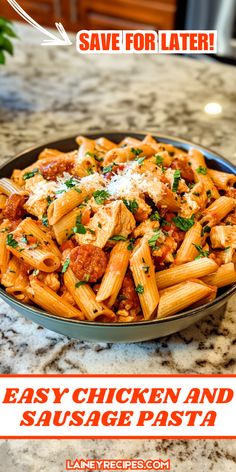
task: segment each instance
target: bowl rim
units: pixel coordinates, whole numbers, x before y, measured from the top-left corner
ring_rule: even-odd
[[[43,310],[23,303],[10,295],[0,286],[0,296],[18,307],[41,317],[56,320],[63,324],[71,323],[77,326],[92,326],[98,328],[107,328],[118,327],[123,328],[158,324],[163,323],[170,323],[185,318],[189,318],[213,307],[227,299],[236,292],[236,284],[234,284],[225,292],[212,301],[198,307],[175,314],[165,318],[139,321],[130,323],[120,322],[108,322],[88,321],[86,320],[82,321],[50,314]],[[186,140],[185,138],[176,137],[153,131],[141,130],[109,130],[92,130],[81,132],[85,136],[97,135],[99,137],[112,134],[122,134],[125,136],[131,136],[135,134],[145,135],[150,134],[159,140],[164,139],[174,141],[180,144],[186,144],[192,146],[196,146],[202,150],[212,155],[212,160],[215,156],[227,164],[236,171],[236,165],[218,153],[200,144],[193,141]],[[0,170],[4,170],[9,164],[21,158],[25,155],[42,147],[52,147],[54,144],[65,141],[75,140],[77,135],[75,136],[68,136],[59,138],[55,136],[55,139],[46,143],[44,142],[40,143],[36,146],[32,146],[18,153],[0,167]]]

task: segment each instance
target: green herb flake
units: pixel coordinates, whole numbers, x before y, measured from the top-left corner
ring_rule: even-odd
[[[102,229],[102,226],[100,222],[98,222],[98,226],[97,224],[98,228]]]
[[[207,190],[206,193],[206,194],[209,200],[210,199],[212,198],[212,194],[211,190]]]
[[[136,155],[134,156],[138,156],[144,151],[142,149],[138,148],[131,148],[131,152],[134,154]]]
[[[71,259],[67,258],[64,263],[62,268],[61,273],[64,274],[67,270],[70,264],[70,260]]]
[[[175,170],[174,174],[174,178],[172,187],[172,191],[176,193],[178,189],[180,178],[181,180],[181,174],[180,170]]]
[[[48,227],[49,226],[47,214],[44,214],[42,217],[42,224],[46,227]]]
[[[6,244],[11,247],[15,248],[18,247],[18,243],[14,238],[12,234],[8,234],[6,240]]]
[[[210,233],[211,229],[211,227],[207,225],[202,229],[202,236],[206,233]]]
[[[90,278],[90,274],[85,274],[84,279],[84,281],[89,282]]]
[[[137,163],[141,166],[142,166],[145,159],[145,157],[140,157],[142,158],[137,158],[134,160],[138,162]]]
[[[151,214],[150,219],[152,221],[160,221],[161,218],[158,212],[159,211],[155,211],[155,212]]]
[[[161,234],[161,231],[159,230],[158,229],[148,241],[149,246],[153,249],[157,248],[156,247],[156,243],[159,238]]]
[[[76,221],[76,225],[73,229],[73,231],[76,235],[76,233],[82,234],[86,234],[86,230],[85,226],[81,223],[81,216],[82,218],[81,214],[77,216]]]
[[[76,283],[75,286],[76,288],[80,288],[79,287],[86,284],[88,282],[84,281],[80,281]]]
[[[161,165],[163,162],[164,158],[161,156],[157,154],[154,155],[155,159],[156,165]]]
[[[113,241],[126,241],[127,239],[127,238],[121,235],[116,235],[112,237],[108,240]]]
[[[113,163],[108,166],[103,167],[102,171],[104,175],[105,174],[111,172],[112,172],[113,168],[115,165],[115,163]]]
[[[193,192],[193,196],[194,195],[198,197],[200,196],[200,193],[198,192]]]
[[[26,235],[23,235],[23,237],[21,239],[22,242],[26,244],[28,244],[28,240]]]
[[[184,218],[180,216],[173,217],[173,221],[176,226],[183,231],[188,231],[194,224],[194,215],[192,215],[191,218]]]
[[[232,247],[228,246],[224,248],[224,251],[226,251],[230,249]]]
[[[196,170],[197,173],[199,174],[206,175],[207,173],[207,168],[202,166],[199,166]]]
[[[100,205],[103,205],[106,200],[108,199],[110,195],[108,191],[104,190],[95,190],[97,191],[93,192],[93,196],[95,200],[96,203]]]
[[[27,180],[33,177],[39,172],[38,168],[34,169],[30,172],[24,174],[23,176],[23,180]]]
[[[143,285],[140,284],[139,283],[135,289],[135,291],[139,294],[143,294],[144,293],[144,289]]]
[[[199,254],[195,259],[195,260],[205,257],[209,257],[209,251],[204,251],[201,245],[196,244],[192,243],[195,247],[198,250]]]
[[[92,166],[91,168],[90,166],[87,170],[87,174],[90,175],[94,173]]]
[[[137,209],[138,211],[139,206],[136,200],[135,199],[131,200],[127,200],[123,198],[123,202],[128,209],[132,214],[136,213]]]
[[[127,247],[128,250],[131,251],[133,250],[135,241],[135,238],[130,238],[129,243]]]
[[[50,205],[52,203],[52,199],[49,194],[46,198],[48,204]]]

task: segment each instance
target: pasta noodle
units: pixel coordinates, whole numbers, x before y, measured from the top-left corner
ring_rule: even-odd
[[[129,136],[116,143],[102,136],[94,140],[80,135],[76,140],[78,148],[70,152],[47,148],[40,153],[36,161],[23,170],[14,169],[11,178],[0,178],[0,282],[7,292],[22,302],[37,305],[53,315],[86,322],[129,323],[163,318],[174,315],[188,308],[201,306],[215,300],[218,288],[236,283],[236,218],[235,213],[236,191],[236,175],[208,168],[208,161],[198,149],[191,149],[187,152],[168,143],[159,142],[148,134],[143,140]]]

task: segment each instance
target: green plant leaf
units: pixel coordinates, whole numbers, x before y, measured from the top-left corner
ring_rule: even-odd
[[[5,56],[2,50],[0,48],[0,65],[1,65],[5,64],[6,60],[5,62]]]
[[[4,35],[10,37],[14,38],[18,38],[18,36],[12,28],[13,27],[6,25],[2,25],[2,27],[0,23],[0,36]]]
[[[0,17],[0,27],[6,25],[12,25],[12,21],[7,19],[8,18],[2,17]]]
[[[4,37],[0,37],[0,49],[1,49],[7,52],[11,55],[13,55],[14,49],[12,44],[8,39]]]

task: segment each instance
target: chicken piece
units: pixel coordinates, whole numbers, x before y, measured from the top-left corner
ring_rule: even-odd
[[[134,217],[122,201],[115,201],[111,203],[101,207],[91,219],[87,228],[86,234],[76,234],[76,239],[79,244],[92,244],[101,248],[103,248],[111,237],[118,235],[127,238],[130,233],[132,232],[136,225]]]
[[[144,221],[137,227],[135,229],[133,233],[135,238],[141,237],[145,235],[147,235],[151,237],[153,234],[154,229],[156,229],[160,226],[158,221],[152,221],[149,219],[145,221]]]

